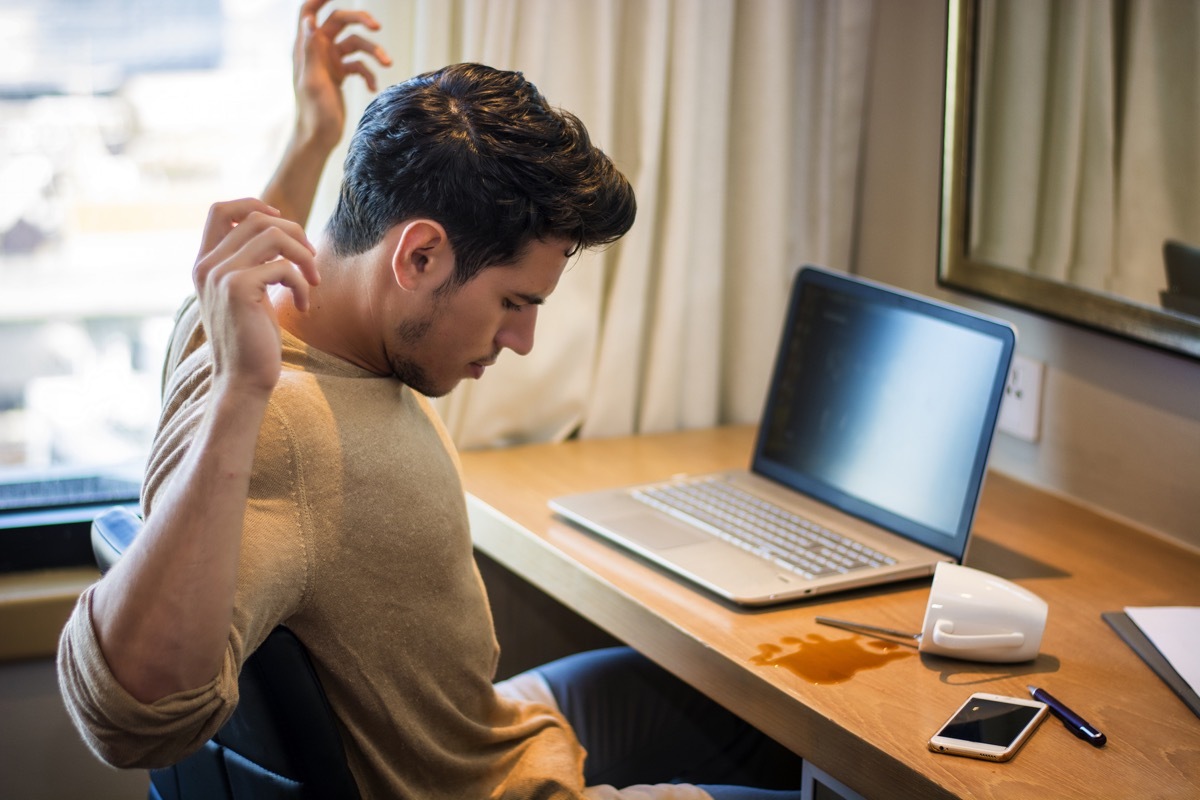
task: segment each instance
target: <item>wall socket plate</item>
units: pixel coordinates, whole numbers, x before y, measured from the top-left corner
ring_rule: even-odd
[[[1019,355],[1014,355],[1006,383],[997,421],[997,429],[1028,442],[1038,442],[1040,435],[1040,418],[1044,363]]]

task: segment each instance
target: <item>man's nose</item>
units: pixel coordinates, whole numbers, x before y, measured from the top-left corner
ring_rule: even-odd
[[[534,305],[527,305],[518,312],[514,312],[509,315],[496,337],[496,342],[499,347],[507,348],[519,355],[524,356],[531,352],[533,346],[538,307]]]

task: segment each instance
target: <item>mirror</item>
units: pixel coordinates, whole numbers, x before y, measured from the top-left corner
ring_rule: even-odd
[[[1195,43],[1200,39],[1200,0],[948,0],[947,72],[938,279],[944,285],[1200,359],[1200,297],[1185,294],[1200,282],[1200,60]],[[1164,250],[1171,251],[1173,278],[1169,285]]]

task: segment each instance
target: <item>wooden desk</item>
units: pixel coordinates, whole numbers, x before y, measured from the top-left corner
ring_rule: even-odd
[[[967,564],[1011,579],[1047,600],[1050,611],[1039,659],[1023,666],[976,664],[911,653],[836,683],[814,683],[781,666],[759,666],[750,661],[768,644],[790,652],[818,637],[870,652],[870,640],[814,623],[817,614],[907,630],[921,628],[929,579],[759,611],[742,610],[710,596],[550,515],[545,502],[554,495],[748,464],[753,430],[731,428],[467,453],[462,456],[477,548],[720,702],[853,789],[870,798],[1200,797],[1200,721],[1101,620],[1100,613],[1130,605],[1200,605],[1200,554],[998,475],[989,475]],[[1011,762],[1000,764],[935,754],[926,749],[927,739],[972,690],[1025,696],[1028,683],[1038,683],[1074,707],[1109,736],[1105,749],[1092,748],[1050,717]]]

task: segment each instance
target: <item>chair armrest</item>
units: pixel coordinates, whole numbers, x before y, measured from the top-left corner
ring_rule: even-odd
[[[93,519],[91,530],[91,543],[97,566],[102,574],[107,572],[124,553],[142,528],[143,521],[127,507],[115,507],[105,511]]]

